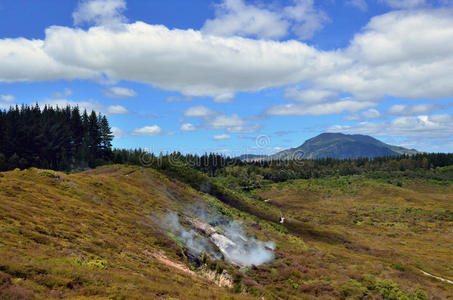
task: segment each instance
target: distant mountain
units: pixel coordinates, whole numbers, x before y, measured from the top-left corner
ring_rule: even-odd
[[[418,152],[413,149],[407,149],[402,147],[390,145],[382,142],[370,136],[364,135],[351,135],[339,133],[324,133],[308,140],[298,147],[285,150],[273,155],[266,157],[258,157],[254,158],[249,155],[248,160],[275,159],[308,159],[331,158],[341,159],[358,158],[364,157],[368,158],[388,156],[396,156],[404,154],[412,155]]]

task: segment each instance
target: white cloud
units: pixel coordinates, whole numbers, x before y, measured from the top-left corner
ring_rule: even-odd
[[[4,110],[8,110],[8,109],[15,104],[12,103],[4,103],[0,102],[0,109]]]
[[[3,94],[1,95],[0,96],[0,100],[2,101],[11,102],[15,101],[15,96],[14,96],[10,94]]]
[[[278,115],[282,116],[289,115],[320,115],[337,114],[342,113],[346,111],[350,112],[354,112],[370,107],[378,105],[374,102],[366,101],[359,101],[347,99],[340,99],[339,101],[317,104],[297,104],[293,103],[273,106],[266,110],[264,114],[271,115]]]
[[[236,114],[231,115],[229,116],[222,113],[211,110],[204,106],[196,106],[187,109],[183,113],[185,117],[190,117],[199,118],[203,119],[203,123],[197,128],[202,129],[208,129],[225,130],[230,133],[252,133],[256,131],[262,127],[258,124],[251,124],[250,121],[242,118]]]
[[[38,105],[42,106],[46,105],[56,107],[64,107],[69,106],[73,107],[78,106],[81,111],[85,110],[89,113],[92,111],[106,115],[115,114],[126,114],[130,112],[127,109],[119,105],[115,106],[106,106],[96,101],[74,101],[66,99],[45,99],[47,100],[39,101]]]
[[[129,112],[126,108],[120,105],[113,105],[115,106],[110,106],[107,108],[107,112],[110,114],[128,114]]]
[[[125,24],[121,30],[114,30],[106,26],[93,27],[87,30],[54,26],[47,28],[45,40],[9,39],[0,39],[0,82],[53,80],[90,79],[101,78],[103,73],[111,80],[127,80],[147,83],[159,88],[180,92],[184,96],[208,96],[222,101],[238,92],[251,92],[270,88],[300,85],[312,90],[351,95],[353,110],[370,108],[357,103],[361,101],[373,105],[385,96],[413,99],[434,99],[451,97],[453,92],[453,12],[449,9],[422,9],[424,10],[396,11],[372,18],[368,25],[354,37],[347,48],[333,51],[321,51],[304,43],[292,40],[283,42],[258,40],[236,37],[223,37],[207,35],[195,30],[170,30],[163,26],[150,25],[140,22]],[[344,100],[318,97],[319,101],[332,111],[342,111]],[[303,111],[304,106],[290,103],[288,108],[295,107],[298,112]],[[305,109],[314,111],[322,107],[310,105]]]
[[[119,139],[127,135],[127,132],[126,132],[121,129],[117,127],[111,127],[111,130],[113,134],[115,139]]]
[[[346,0],[346,5],[352,6],[357,8],[363,11],[367,11],[368,10],[368,6],[366,2],[366,0],[348,0],[347,2]]]
[[[322,29],[325,23],[329,21],[329,19],[323,11],[319,10],[314,7],[314,0],[294,0],[294,6],[288,6],[284,8],[284,12],[285,16],[294,22],[291,29],[301,40],[311,39],[314,34],[318,31]]]
[[[323,101],[331,99],[337,96],[337,93],[327,90],[321,90],[311,89],[303,90],[299,90],[295,88],[288,88],[285,92],[285,97],[299,102],[308,103],[312,103],[323,102]]]
[[[77,9],[73,13],[74,25],[88,24],[92,24],[110,26],[115,26],[128,20],[121,14],[126,8],[126,0],[80,0]]]
[[[117,98],[122,98],[135,97],[139,95],[133,90],[128,88],[120,87],[111,87],[108,89],[103,91],[103,93],[106,97]]]
[[[361,115],[368,119],[372,119],[379,118],[381,115],[379,111],[375,109],[369,109],[361,113]]]
[[[73,91],[68,88],[65,88],[63,92],[58,92],[54,93],[53,97],[56,98],[65,98],[71,96],[73,93]]]
[[[391,106],[388,110],[388,114],[392,115],[403,116],[407,116],[423,114],[429,114],[433,112],[435,110],[439,110],[444,108],[444,106],[436,104],[421,104],[417,105],[395,105]]]
[[[220,115],[209,121],[209,123],[212,127],[216,129],[220,129],[238,127],[246,125],[246,121],[241,118],[236,114],[231,115],[233,116]]]
[[[395,97],[415,99],[419,98],[432,99],[450,97],[453,93],[453,11],[445,9],[428,9],[426,10],[404,11],[392,12],[373,18],[361,33],[357,34],[353,39],[350,46],[342,52],[345,56],[355,60],[353,64],[347,68],[316,80],[317,85],[352,94],[359,99],[375,99],[387,95]]]
[[[427,4],[426,0],[378,0],[381,2],[393,8],[403,9],[407,9],[421,7],[426,6]]]
[[[195,131],[197,129],[193,124],[189,123],[185,123],[181,125],[180,130],[185,131]]]
[[[204,35],[198,31],[188,30],[170,30],[163,26],[154,26],[139,22],[125,26],[120,32],[103,27],[92,27],[87,31],[62,27],[51,27],[46,30],[45,50],[49,55],[64,64],[77,66],[105,74],[115,81],[121,79],[148,83],[163,89],[178,91],[187,96],[209,96],[224,100],[226,95],[231,95],[240,91],[256,91],[268,88],[292,84],[321,75],[333,70],[349,61],[344,59],[336,53],[323,53],[305,44],[295,41],[280,42],[255,40],[236,37],[227,38]]]
[[[88,70],[82,67],[76,66],[72,63],[68,64],[59,62],[47,54],[44,48],[45,42],[41,40],[30,40],[22,38],[16,38],[14,39],[0,39],[0,82],[41,81],[47,81],[63,79],[67,80],[78,79],[94,79],[99,77],[97,71]]]
[[[263,126],[259,124],[253,124],[248,120],[244,119],[240,117],[236,114],[229,116],[221,114],[223,115],[214,116],[216,117],[207,120],[206,123],[207,127],[211,129],[225,130],[230,133],[253,133],[260,129]]]
[[[312,0],[294,0],[294,5],[280,8],[273,6],[256,5],[248,4],[243,0],[223,0],[220,4],[216,6],[216,18],[207,20],[201,30],[206,33],[221,36],[234,36],[255,37],[267,39],[278,39],[287,36],[291,31],[301,39],[310,39],[314,33],[322,29],[323,25],[328,19],[325,13],[315,8]]]
[[[214,97],[213,101],[217,103],[228,103],[233,101],[234,95],[233,93],[226,93],[224,94],[218,95]]]
[[[334,126],[329,129],[330,132],[357,133],[378,136],[403,137],[444,138],[451,137],[453,134],[453,116],[446,114],[437,114],[439,115],[425,116],[427,115],[404,117],[399,117],[389,122],[364,122],[351,126],[346,126],[338,125]]]
[[[206,118],[211,117],[217,113],[204,106],[194,106],[196,107],[191,107],[184,111],[184,116],[189,117]]]
[[[146,126],[141,128],[135,129],[132,133],[132,135],[151,136],[162,135],[163,133],[162,129],[158,126],[156,125],[152,125],[154,126]]]
[[[223,140],[230,139],[230,136],[226,134],[220,134],[222,135],[217,135],[213,136],[213,139],[216,140]]]
[[[346,120],[357,121],[359,120],[366,119],[376,119],[380,117],[381,115],[381,113],[377,110],[372,108],[361,112],[359,113],[352,114],[343,118]]]
[[[81,101],[79,102],[66,99],[47,99],[42,101],[38,101],[40,106],[48,105],[48,106],[64,108],[63,107],[69,106],[73,107],[78,106],[81,111],[86,110],[89,114],[91,111],[102,112],[100,113],[106,114],[107,113],[107,109],[103,105],[98,102],[94,101]]]

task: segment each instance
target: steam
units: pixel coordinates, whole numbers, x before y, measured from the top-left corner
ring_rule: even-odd
[[[193,218],[185,217],[184,219],[188,225],[184,226],[181,224],[180,219],[175,212],[171,211],[160,219],[160,224],[163,229],[174,236],[180,242],[193,254],[197,256],[205,253],[212,258],[219,259],[223,257],[226,261],[243,266],[259,265],[264,263],[271,262],[274,258],[275,243],[271,242],[264,242],[257,239],[246,234],[241,223],[234,221],[230,222],[215,215],[209,218],[204,212],[199,212],[197,218]],[[220,224],[217,228],[210,224]]]
[[[244,266],[257,265],[270,262],[274,259],[274,255],[273,251],[275,248],[275,242],[263,242],[252,237],[248,237],[245,233],[242,224],[237,222],[231,222],[224,229],[225,237],[234,243],[235,246],[229,245],[226,247],[221,247],[221,243],[214,242],[222,252],[227,260]],[[223,236],[219,234],[220,237]]]
[[[174,212],[171,211],[161,219],[161,227],[167,231],[172,234],[191,252],[196,255],[201,255],[203,252],[219,260],[221,257],[214,249],[207,239],[200,235],[193,229],[188,230],[180,224],[178,215]]]

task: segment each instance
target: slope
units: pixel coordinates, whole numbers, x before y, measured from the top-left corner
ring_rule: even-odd
[[[0,173],[0,298],[17,299],[67,298],[72,299],[246,299],[250,298],[279,299],[323,299],[360,297],[392,299],[384,295],[396,293],[409,299],[426,299],[425,293],[430,297],[444,298],[453,295],[453,286],[422,274],[419,269],[443,278],[452,279],[453,272],[445,262],[451,252],[448,241],[451,234],[444,229],[452,225],[452,187],[427,184],[415,184],[402,188],[360,177],[318,180],[301,180],[269,185],[249,193],[221,190],[215,180],[189,169],[170,176],[152,169],[115,165],[70,175],[37,169]],[[185,216],[200,207],[215,211],[222,219],[235,220],[243,224],[247,234],[263,241],[275,241],[274,260],[257,266],[243,267],[223,261],[202,258],[199,264],[194,263],[181,239],[163,230],[158,221],[169,210]],[[287,218],[284,224],[277,222],[281,213]],[[192,181],[191,185],[203,193],[176,179]],[[230,276],[230,285],[227,277],[221,277],[225,270]],[[437,244],[435,249],[427,251],[432,244]],[[381,238],[374,241],[377,232]]]
[[[388,156],[396,156],[402,154],[414,154],[416,151],[397,146],[388,145],[372,137],[364,135],[348,135],[340,133],[324,133],[308,140],[298,147],[282,151],[270,157],[272,158],[289,159],[293,158],[304,159],[333,158],[340,159],[366,157],[370,158]]]

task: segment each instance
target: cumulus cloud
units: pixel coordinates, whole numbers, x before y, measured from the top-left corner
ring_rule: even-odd
[[[184,116],[189,117],[203,118],[207,118],[212,116],[218,114],[218,113],[204,106],[194,106],[196,107],[191,107],[186,110],[183,112]]]
[[[74,25],[89,24],[101,25],[110,26],[114,26],[125,22],[128,20],[122,14],[126,7],[126,0],[80,0],[77,8],[73,13]]]
[[[133,130],[132,135],[141,136],[151,136],[162,135],[163,133],[162,129],[158,126],[156,125],[152,125],[154,126],[147,126]]]
[[[439,110],[445,108],[443,105],[435,104],[420,104],[418,105],[395,105],[391,106],[388,110],[388,114],[392,115],[403,116],[407,116],[425,114],[429,114],[436,110]]]
[[[217,103],[228,103],[233,101],[234,95],[233,93],[224,93],[226,94],[221,94],[214,97],[213,101]]]
[[[224,134],[220,134],[222,135],[217,135],[213,136],[213,139],[216,140],[224,140],[232,138],[229,136],[231,135]]]
[[[315,48],[296,41],[279,42],[254,40],[235,37],[220,37],[204,35],[200,32],[191,30],[170,30],[163,26],[149,25],[141,22],[125,25],[124,30],[116,31],[103,27],[93,27],[86,31],[64,27],[51,27],[46,30],[45,50],[53,58],[66,65],[76,65],[82,68],[105,74],[114,81],[121,79],[148,83],[163,89],[178,91],[187,96],[209,96],[224,101],[240,91],[254,91],[292,84],[321,75],[333,70],[349,61],[344,59],[336,53],[319,52]]]
[[[55,107],[64,107],[69,106],[73,107],[78,106],[82,111],[87,109],[87,112],[95,111],[106,115],[117,114],[126,114],[130,112],[127,109],[119,105],[115,106],[106,106],[96,101],[74,101],[66,99],[45,99],[47,100],[39,101],[39,105],[43,106],[45,105]]]
[[[372,108],[358,113],[347,116],[343,119],[348,120],[350,120],[355,121],[365,119],[376,119],[380,117],[381,117],[381,113],[377,110]]]
[[[285,116],[284,111],[293,108],[300,114],[309,111],[315,112],[324,107],[329,111],[356,111],[370,108],[385,96],[412,99],[436,99],[450,97],[453,93],[453,12],[449,9],[400,10],[373,17],[360,33],[356,34],[347,48],[331,51],[322,51],[299,41],[280,41],[257,40],[233,36],[216,36],[193,30],[171,30],[163,26],[151,25],[140,22],[124,24],[119,31],[106,26],[95,26],[86,30],[55,26],[47,28],[45,40],[9,39],[0,39],[0,82],[72,79],[96,79],[105,74],[110,80],[127,80],[147,83],[158,88],[180,92],[185,97],[208,96],[223,102],[228,101],[238,92],[251,92],[271,88],[301,85],[312,91],[329,91],[333,95],[309,94],[297,89],[285,92],[296,102],[268,110]],[[332,96],[337,95],[351,95],[351,110],[343,98]],[[311,3],[297,1],[293,6]],[[299,9],[291,12],[296,19]],[[301,105],[311,99],[312,105]],[[257,7],[272,11],[269,7]]]
[[[107,110],[105,106],[104,107],[101,103],[94,101],[74,101],[66,99],[47,99],[39,102],[38,104],[41,106],[45,106],[45,105],[54,107],[58,107],[62,108],[68,106],[69,106],[73,107],[78,106],[81,111],[85,110],[89,113],[92,111],[100,112],[106,114]]]
[[[313,89],[299,90],[295,88],[288,88],[285,92],[285,97],[299,102],[307,103],[311,103],[322,102],[333,98],[337,96],[337,93],[327,90],[319,90]]]
[[[113,135],[115,139],[119,139],[127,135],[127,134],[128,133],[123,130],[117,127],[111,127],[111,130]]]
[[[362,122],[358,124],[350,126],[338,125],[332,127],[327,131],[334,132],[338,132],[364,134],[377,136],[410,137],[437,138],[447,138],[453,136],[453,116],[448,114],[438,114],[429,116],[425,115],[417,116],[400,117],[388,122]]]
[[[0,100],[3,101],[10,102],[14,102],[15,100],[15,96],[14,96],[10,94],[1,94],[0,96]]]
[[[47,81],[63,79],[67,80],[80,79],[95,79],[99,77],[97,71],[89,70],[85,68],[72,64],[61,63],[50,56],[44,49],[45,41],[39,40],[30,40],[22,38],[16,38],[14,39],[0,39],[0,82],[40,81]]]
[[[293,103],[273,106],[266,110],[264,114],[271,115],[278,115],[282,116],[295,115],[320,115],[337,114],[342,113],[346,111],[351,112],[355,112],[369,107],[376,106],[378,103],[367,101],[359,101],[345,98],[334,102],[330,102],[317,104],[301,104]]]
[[[344,92],[351,93],[357,98],[364,99],[376,99],[387,95],[395,97],[415,99],[420,98],[432,99],[448,97],[453,94],[453,85],[451,81],[453,66],[453,14],[451,10],[443,9],[432,9],[428,10],[404,11],[392,12],[373,18],[360,34],[356,35],[348,48],[342,51],[345,56],[354,59],[354,63],[342,71],[317,79],[317,84]]]
[[[375,109],[369,109],[367,110],[362,112],[361,115],[368,119],[375,119],[380,117],[381,115],[379,111]]]
[[[201,129],[209,129],[224,130],[230,133],[251,133],[255,132],[261,128],[261,125],[257,124],[253,124],[247,119],[241,118],[238,114],[227,115],[218,111],[214,111],[204,106],[196,106],[187,109],[183,113],[185,117],[201,118],[204,122],[198,127]]]
[[[108,89],[103,91],[104,96],[114,98],[122,98],[135,97],[139,95],[133,90],[128,88],[120,87],[111,87]]]
[[[242,118],[236,114],[228,116],[229,115],[219,115],[213,118],[206,121],[206,125],[211,129],[225,130],[230,133],[253,133],[259,130],[263,126],[259,124],[253,124],[248,120]]]
[[[129,112],[126,108],[120,105],[112,105],[114,106],[110,106],[107,108],[107,112],[110,114],[128,114]]]
[[[15,104],[12,103],[8,103],[0,102],[0,109],[4,110],[8,110],[8,109]]]
[[[197,129],[193,124],[189,123],[185,123],[181,125],[180,130],[183,131],[195,131]]]
[[[201,30],[206,33],[221,36],[233,36],[254,37],[268,39],[280,39],[292,32],[301,39],[310,39],[316,32],[320,30],[328,19],[324,12],[315,8],[312,0],[294,0],[293,5],[285,7],[280,7],[248,4],[243,0],[224,0],[216,6],[216,18],[207,20]]]

